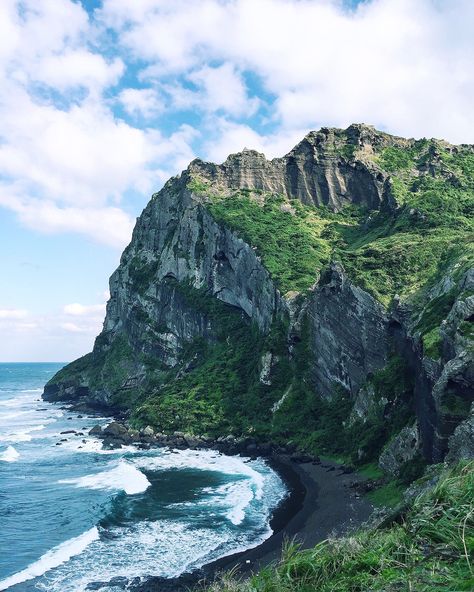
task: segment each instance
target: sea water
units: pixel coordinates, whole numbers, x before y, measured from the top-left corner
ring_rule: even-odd
[[[271,535],[270,518],[273,510],[287,494],[281,478],[262,460],[226,456],[210,450],[201,451],[158,449],[144,451],[131,446],[111,451],[101,450],[101,442],[88,435],[89,428],[98,423],[104,426],[111,418],[82,416],[40,399],[44,385],[62,364],[0,364],[0,590],[19,592],[34,590],[53,592],[81,592],[92,581],[107,581],[114,576],[154,576],[175,577],[224,556],[256,546]],[[77,433],[60,434],[72,430]]]

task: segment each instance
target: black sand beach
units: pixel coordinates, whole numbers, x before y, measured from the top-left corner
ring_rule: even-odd
[[[136,592],[183,592],[198,584],[202,585],[215,579],[219,573],[234,569],[243,576],[251,573],[270,563],[278,561],[285,540],[293,540],[300,544],[302,548],[309,548],[331,535],[341,534],[359,525],[367,520],[373,508],[367,499],[359,496],[350,487],[350,483],[364,480],[355,473],[342,473],[341,466],[330,462],[296,464],[287,457],[274,457],[269,461],[286,483],[290,493],[286,500],[277,508],[271,521],[271,526],[274,532],[272,536],[255,548],[220,559],[205,566],[200,570],[192,574],[184,574],[177,579],[152,578],[131,588]]]

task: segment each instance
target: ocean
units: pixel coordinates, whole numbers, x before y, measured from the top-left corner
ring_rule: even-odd
[[[281,478],[264,461],[222,455],[214,451],[202,451],[158,449],[144,451],[131,446],[119,450],[103,451],[100,442],[87,434],[94,424],[106,425],[111,418],[82,416],[41,400],[43,385],[63,364],[43,363],[0,364],[0,590],[12,591],[82,592],[90,582],[107,581],[116,576],[136,577],[149,576],[174,577],[222,557],[258,545],[271,535],[270,518],[273,510],[287,494]],[[112,592],[114,588],[110,586],[101,590]]]

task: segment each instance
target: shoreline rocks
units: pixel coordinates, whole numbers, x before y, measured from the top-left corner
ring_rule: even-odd
[[[88,434],[103,441],[103,449],[110,450],[133,444],[143,449],[166,447],[178,450],[200,450],[211,449],[230,456],[235,455],[248,456],[252,458],[261,457],[270,457],[274,455],[289,455],[291,462],[296,464],[311,463],[320,464],[320,458],[299,452],[293,444],[289,443],[285,446],[279,446],[269,442],[260,442],[253,438],[236,437],[232,435],[222,436],[216,438],[200,435],[189,434],[177,431],[171,434],[156,432],[150,425],[140,430],[128,427],[125,423],[114,420],[103,428],[97,424],[90,429]]]

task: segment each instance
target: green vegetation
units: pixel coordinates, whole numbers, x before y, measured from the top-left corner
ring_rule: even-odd
[[[296,291],[303,292],[313,285],[321,271],[331,259],[340,260],[355,282],[388,307],[396,293],[403,298],[414,298],[425,288],[435,283],[448,268],[456,268],[462,260],[464,269],[474,263],[474,206],[473,153],[464,148],[453,155],[441,146],[422,139],[411,147],[386,147],[373,159],[391,175],[392,191],[400,206],[396,209],[371,212],[352,206],[336,214],[322,207],[304,205],[299,201],[267,193],[242,190],[229,195],[220,194],[200,180],[195,181],[201,193],[207,197],[206,205],[215,218],[232,228],[254,247],[282,292]],[[430,354],[436,355],[437,348],[435,334],[428,336]],[[434,174],[420,174],[420,168],[434,161]]]
[[[383,477],[384,473],[380,468],[377,463],[373,462],[372,463],[368,463],[359,467],[358,468],[358,474],[362,475],[368,479],[378,479]]]
[[[136,255],[131,261],[129,267],[130,278],[134,284],[137,291],[140,295],[144,294],[152,281],[160,263],[157,261],[150,262]]]
[[[192,192],[199,195],[208,192],[211,188],[210,183],[200,177],[194,176],[187,184],[187,188]]]
[[[377,460],[386,442],[414,419],[413,400],[413,377],[399,356],[392,356],[386,368],[374,374],[367,388],[373,388],[373,403],[369,414],[365,422],[357,418],[350,420],[353,401],[344,389],[335,387],[334,393],[331,399],[324,399],[316,395],[310,387],[310,379],[307,361],[307,343],[304,338],[296,347],[294,375],[295,379],[291,390],[281,405],[273,420],[272,439],[283,440],[289,437],[302,448],[316,454],[335,456],[344,461],[357,465],[366,465]]]
[[[321,234],[328,221],[320,216],[315,208],[305,207],[297,200],[287,200],[280,195],[267,194],[263,196],[253,197],[248,192],[242,191],[228,197],[214,196],[207,206],[214,217],[237,231],[242,238],[256,248],[265,266],[283,293],[290,291],[305,291],[315,283],[319,271],[329,262],[331,250],[327,241],[321,239]]]
[[[133,417],[139,424],[148,423],[164,431],[184,429],[192,433],[215,435],[224,433],[247,434],[256,433],[260,435],[267,433],[270,422],[271,408],[280,393],[284,379],[278,380],[286,374],[288,361],[283,358],[278,365],[273,386],[270,390],[259,382],[260,358],[264,351],[276,351],[281,345],[282,328],[276,324],[271,334],[266,337],[250,324],[242,312],[210,297],[204,290],[197,290],[188,284],[171,281],[173,286],[193,309],[209,315],[215,330],[215,340],[196,339],[188,345],[182,356],[187,369],[177,375],[175,370],[171,370],[165,375],[160,376],[160,382],[134,411]]]
[[[293,543],[286,544],[279,563],[265,568],[248,580],[240,581],[234,574],[228,574],[210,588],[212,592],[364,592],[396,592],[401,591],[432,592],[439,591],[454,592],[471,591],[474,586],[474,462],[461,464],[441,474],[436,485],[424,494],[414,499],[404,511],[398,513],[399,519],[375,530],[364,530],[343,538],[326,540],[311,549],[301,550]]]
[[[403,148],[395,146],[391,146],[382,150],[381,154],[377,159],[378,164],[384,169],[392,173],[396,173],[406,169],[411,169],[414,165],[414,161],[415,151],[412,149]]]
[[[403,494],[405,486],[397,480],[392,480],[376,488],[367,494],[368,499],[376,506],[394,508],[398,506],[403,500]]]

